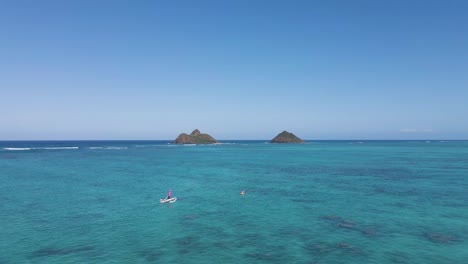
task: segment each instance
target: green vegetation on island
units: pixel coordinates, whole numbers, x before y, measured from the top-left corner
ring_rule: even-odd
[[[190,135],[183,133],[178,136],[175,141],[176,144],[209,144],[218,143],[218,141],[211,136],[207,134],[203,134],[197,129],[195,129]]]
[[[292,133],[286,132],[288,131],[283,131],[270,141],[272,142],[270,143],[304,143],[304,141],[296,136]]]

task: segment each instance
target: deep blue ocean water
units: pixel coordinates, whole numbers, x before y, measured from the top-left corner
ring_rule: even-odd
[[[42,141],[0,142],[0,263],[280,263],[468,263],[468,141],[321,141],[289,145],[268,144],[263,141],[232,141],[217,145],[178,146],[166,141]],[[159,199],[165,196],[170,187],[179,201],[172,204],[160,204]],[[245,197],[239,194],[242,189],[247,189]]]

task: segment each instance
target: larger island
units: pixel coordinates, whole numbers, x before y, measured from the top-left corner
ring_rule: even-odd
[[[183,133],[178,136],[175,141],[176,144],[211,144],[218,143],[218,141],[211,136],[210,135],[201,133],[198,129],[195,129],[190,135]]]

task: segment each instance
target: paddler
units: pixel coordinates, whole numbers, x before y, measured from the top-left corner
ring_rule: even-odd
[[[165,199],[171,199],[172,192],[172,188],[170,188],[167,194],[167,198]]]

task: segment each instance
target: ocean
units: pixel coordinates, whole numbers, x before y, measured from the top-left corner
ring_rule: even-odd
[[[168,141],[0,141],[0,263],[227,263],[347,263],[422,263],[468,263],[468,141],[432,141],[313,141],[302,144],[270,144],[265,141],[228,141],[215,145],[175,145]],[[170,187],[178,200],[173,204],[160,204],[159,199],[164,197]],[[247,194],[239,195],[244,188]]]

